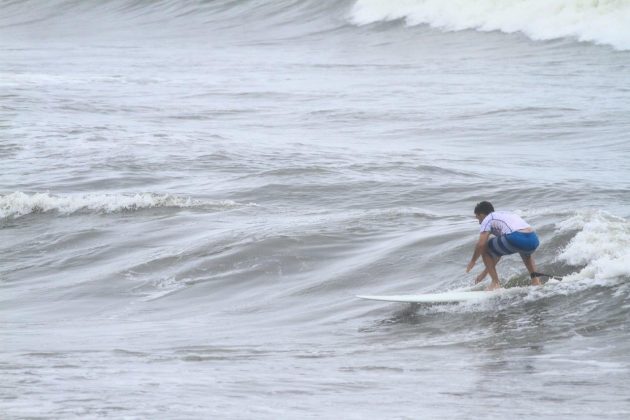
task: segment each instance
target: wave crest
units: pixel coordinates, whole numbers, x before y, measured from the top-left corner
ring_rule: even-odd
[[[351,11],[350,20],[359,25],[402,19],[410,26],[424,24],[446,31],[455,31],[471,29],[481,31],[499,31],[507,33],[521,32],[533,40],[548,40],[562,38],[571,38],[582,41],[609,45],[618,50],[630,50],[630,2],[621,0],[507,0],[503,1],[485,0],[455,0],[445,2],[441,0],[392,0],[385,2],[378,0],[357,0]]]

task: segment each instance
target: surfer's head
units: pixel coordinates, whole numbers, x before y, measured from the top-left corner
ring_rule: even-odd
[[[475,207],[474,212],[476,217],[479,221],[480,224],[486,216],[493,212],[494,212],[494,208],[492,204],[487,201],[483,201],[478,203]]]

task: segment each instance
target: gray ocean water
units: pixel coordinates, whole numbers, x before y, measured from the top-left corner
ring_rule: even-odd
[[[563,2],[561,7],[534,1],[344,1],[162,0],[61,1],[1,0],[0,17],[0,417],[7,419],[99,418],[230,419],[331,418],[361,419],[585,418],[630,418],[630,61],[629,1]],[[464,273],[479,231],[472,209],[480,200],[491,200],[497,208],[515,211],[535,227],[543,243],[535,254],[540,270],[563,276],[564,280],[477,303],[429,306],[363,301],[354,295],[441,292],[471,285],[480,268]],[[528,275],[517,256],[502,260],[498,270],[503,281],[525,281]]]

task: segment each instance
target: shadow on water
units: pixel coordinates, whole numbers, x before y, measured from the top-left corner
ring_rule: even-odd
[[[593,368],[597,371],[600,367],[591,367],[588,363],[608,363],[612,360],[624,359],[629,347],[625,338],[630,315],[630,286],[625,282],[605,286],[595,285],[580,290],[560,289],[550,294],[536,296],[553,290],[537,289],[527,296],[501,300],[485,305],[424,305],[412,304],[399,306],[387,317],[372,322],[360,330],[364,340],[385,345],[393,349],[400,348],[431,355],[440,359],[442,354],[452,353],[465,355],[457,369],[471,370],[480,382],[475,389],[482,390],[491,398],[502,396],[505,391],[493,385],[493,381],[500,376],[504,385],[515,392],[530,391],[537,393],[535,387],[548,380],[549,375],[564,375],[556,366],[560,358],[566,366],[579,368],[571,381],[578,381]],[[517,376],[531,375],[531,381],[519,382]],[[558,348],[572,350],[559,353]]]
[[[400,338],[421,340],[424,345],[449,345],[470,347],[476,350],[499,351],[503,349],[526,348],[536,351],[549,339],[561,338],[568,333],[564,326],[564,322],[556,322],[553,309],[557,299],[545,299],[529,302],[520,301],[516,298],[490,305],[478,305],[441,304],[435,305],[413,304],[404,305],[387,318],[376,321],[358,330],[362,333],[390,336],[394,335]]]

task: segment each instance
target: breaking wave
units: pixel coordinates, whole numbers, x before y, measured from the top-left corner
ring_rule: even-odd
[[[504,1],[484,0],[458,0],[445,2],[438,0],[394,0],[385,2],[377,0],[358,0],[354,5],[350,14],[350,20],[356,24],[362,25],[384,21],[403,20],[410,26],[423,24],[445,31],[476,30],[485,32],[490,31],[500,31],[506,33],[522,33],[534,40],[549,40],[561,38],[570,38],[582,41],[609,45],[619,50],[630,50],[630,2],[621,0],[562,0],[556,1],[534,0],[508,0]]]
[[[556,1],[534,0],[455,0],[451,1],[429,0],[343,0],[339,1],[287,0],[268,2],[236,1],[220,0],[211,2],[199,0],[168,1],[114,0],[103,2],[53,0],[45,3],[28,0],[16,1],[0,0],[0,29],[11,31],[25,29],[28,37],[45,34],[49,37],[59,34],[87,37],[124,30],[126,37],[150,36],[153,31],[166,32],[173,36],[183,35],[205,37],[209,32],[214,35],[224,32],[259,40],[279,35],[282,40],[287,36],[314,34],[341,27],[399,20],[404,20],[408,26],[426,25],[441,31],[475,30],[485,32],[521,33],[533,40],[573,39],[577,41],[608,45],[618,50],[630,50],[630,2],[623,0],[560,0]],[[279,27],[294,30],[276,32]],[[338,36],[333,30],[328,36]]]
[[[625,219],[600,211],[577,214],[573,217],[558,224],[559,232],[570,231],[577,231],[576,234],[557,257],[558,261],[574,266],[581,267],[578,271],[570,275],[568,279],[582,280],[582,279],[603,281],[610,279],[630,277],[630,223]]]
[[[28,194],[19,191],[4,195],[0,195],[0,218],[17,218],[34,213],[57,212],[63,215],[67,215],[83,211],[87,211],[103,213],[112,213],[124,211],[132,211],[151,208],[164,208],[168,207],[185,208],[208,206],[227,208],[237,206],[235,202],[229,200],[212,202],[197,200],[187,197],[182,197],[166,194],[139,193],[133,194],[86,194],[80,195],[76,194],[54,195],[47,193],[38,193]]]

